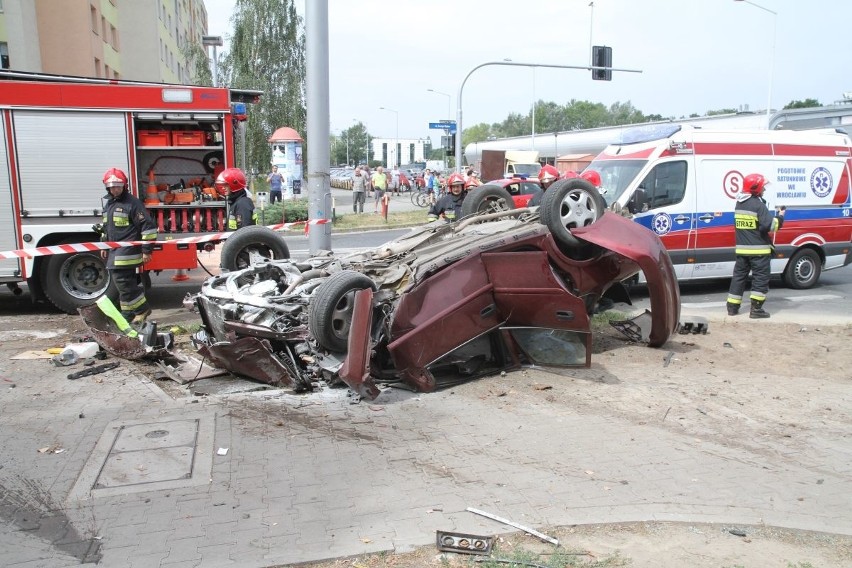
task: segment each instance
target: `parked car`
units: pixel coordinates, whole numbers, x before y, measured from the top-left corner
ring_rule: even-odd
[[[191,302],[199,309],[204,328],[193,337],[200,354],[217,366],[269,383],[308,391],[319,381],[342,382],[362,397],[373,399],[379,394],[378,384],[400,382],[425,393],[440,387],[526,365],[565,367],[591,365],[592,347],[590,316],[601,298],[630,301],[622,282],[642,270],[647,280],[652,310],[645,340],[654,348],[663,345],[679,326],[679,292],[671,261],[656,234],[608,210],[597,190],[582,180],[575,184],[551,194],[551,186],[538,210],[520,209],[480,214],[452,223],[430,223],[379,247],[345,255],[325,253],[297,262],[278,244],[264,241],[278,236],[251,226],[249,238],[233,233],[237,241],[227,257],[251,258],[243,251],[272,249],[274,258],[209,278]]]
[[[512,199],[514,207],[526,207],[533,196],[541,192],[542,187],[538,179],[528,179],[524,176],[517,176],[506,178],[489,181],[478,187],[493,186],[501,188],[508,192]]]

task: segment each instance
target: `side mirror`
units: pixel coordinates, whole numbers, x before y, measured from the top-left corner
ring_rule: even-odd
[[[648,210],[648,204],[645,190],[641,187],[636,189],[626,205],[630,213],[634,214],[638,212],[643,212]]]

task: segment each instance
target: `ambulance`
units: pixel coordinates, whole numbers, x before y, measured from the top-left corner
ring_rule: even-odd
[[[658,235],[668,250],[680,281],[731,277],[735,261],[734,208],[745,176],[752,173],[763,174],[769,181],[764,197],[770,210],[787,207],[783,228],[772,235],[774,246],[771,268],[790,288],[803,289],[815,286],[822,271],[846,266],[852,262],[852,207],[850,203],[850,169],[852,165],[852,144],[848,135],[841,131],[713,131],[682,125],[671,124],[639,127],[625,134],[622,143],[609,146],[598,155],[587,168],[599,172],[602,179],[601,193],[610,208],[632,218]]]

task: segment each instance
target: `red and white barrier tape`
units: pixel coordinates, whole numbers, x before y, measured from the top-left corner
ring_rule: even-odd
[[[108,241],[65,244],[39,247],[0,252],[0,260],[17,258],[30,259],[42,256],[106,250],[129,246],[139,246],[147,244],[193,244],[224,240],[231,236],[233,232],[216,233],[163,241]],[[282,231],[304,225],[306,234],[310,225],[326,224],[332,222],[327,219],[317,219],[315,220],[284,223],[268,226],[272,231]]]

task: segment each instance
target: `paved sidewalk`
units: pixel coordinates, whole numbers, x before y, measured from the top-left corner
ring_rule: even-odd
[[[277,391],[221,397],[172,399],[127,361],[114,371],[70,381],[65,374],[82,367],[55,368],[46,360],[24,361],[8,359],[19,352],[63,343],[78,320],[68,317],[68,328],[52,339],[21,329],[0,345],[2,360],[0,408],[0,504],[2,565],[13,567],[58,567],[98,561],[107,567],[263,567],[433,544],[436,529],[490,535],[510,528],[465,511],[472,506],[532,527],[645,520],[762,524],[852,535],[849,449],[832,453],[830,444],[802,452],[755,452],[742,445],[697,440],[674,429],[545,406],[495,405],[462,387],[426,395],[391,390],[374,402],[354,404],[344,389],[328,389],[301,397]],[[850,435],[834,432],[832,442]]]

